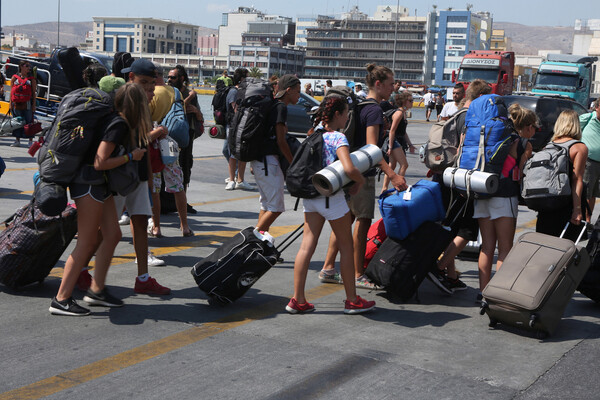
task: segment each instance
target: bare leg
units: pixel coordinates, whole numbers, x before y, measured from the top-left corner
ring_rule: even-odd
[[[496,246],[496,232],[493,221],[489,218],[478,218],[482,240],[482,244],[478,262],[480,291],[482,291],[490,281],[494,253]]]
[[[325,220],[319,213],[313,212],[304,213],[305,221],[303,239],[295,260],[294,267],[294,297],[299,304],[306,303],[305,292],[305,284],[310,261],[318,243],[318,240]]]
[[[516,223],[516,218],[507,217],[503,217],[493,220],[498,244],[498,256],[496,266],[496,271],[498,271],[502,265],[505,258],[510,251],[513,245]]]
[[[237,175],[238,175],[237,179],[239,183],[240,182],[244,181],[245,172],[246,166],[246,162],[239,161],[238,164]]]
[[[56,297],[59,302],[70,298],[74,287],[81,271],[88,263],[97,247],[98,231],[102,216],[103,204],[96,201],[89,195],[74,200],[78,210],[78,237],[75,248],[66,261],[61,283]]]
[[[160,193],[152,193],[152,217],[153,225],[152,234],[156,236],[161,234],[160,223],[161,204],[160,197]]]
[[[191,233],[188,223],[187,216],[187,200],[185,190],[174,194],[175,201],[180,221],[180,228],[184,236],[185,236]]]
[[[104,289],[107,273],[116,247],[122,236],[120,227],[117,222],[118,220],[114,203],[114,199],[111,195],[104,203],[101,226],[102,238],[96,254],[94,275],[91,286],[92,291],[97,293]]]
[[[353,240],[351,228],[352,228],[352,220],[349,212],[343,217],[329,222],[334,232],[335,232],[340,252],[340,271],[341,273],[347,300],[354,303],[357,300],[355,282],[353,278],[353,273],[357,268],[353,265],[354,261]],[[361,272],[362,270],[362,263],[361,265]]]
[[[263,213],[261,209],[261,211],[262,215],[259,214],[259,220],[256,227],[259,231],[267,231],[271,228],[270,227],[281,213],[282,212],[278,212],[264,211]]]
[[[364,271],[364,259],[366,248],[366,240],[368,231],[371,225],[372,219],[360,218],[362,219],[357,219],[354,230],[353,238],[354,250],[354,261],[355,275],[357,278],[363,275]],[[339,241],[337,245],[341,247]]]
[[[324,263],[322,270],[335,271],[335,261],[338,253],[338,249],[336,237],[333,231],[330,236],[328,249],[326,255]]]
[[[134,249],[136,254],[137,260],[138,276],[148,273],[148,266],[147,262],[148,258],[148,248],[147,225],[147,216],[143,215],[131,215],[130,225],[133,238]]]

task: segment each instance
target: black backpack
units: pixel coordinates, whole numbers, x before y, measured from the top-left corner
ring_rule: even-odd
[[[314,198],[319,196],[320,194],[316,189],[312,182],[312,177],[324,167],[323,156],[323,147],[324,143],[322,134],[323,130],[318,130],[306,138],[295,154],[292,162],[287,170],[286,185],[288,192],[293,196],[299,198]]]
[[[43,181],[59,184],[65,186],[74,181],[80,172],[84,158],[96,136],[96,131],[102,128],[113,112],[113,101],[108,94],[96,88],[83,88],[72,91],[64,97],[59,105],[56,117],[51,126],[44,137],[44,143],[38,154],[37,161],[39,165],[40,177]],[[93,184],[86,179],[86,183]]]
[[[227,103],[226,101],[227,95],[232,86],[226,86],[224,80],[218,80],[216,84],[216,89],[215,94],[212,101],[213,113],[215,121],[215,124],[224,125],[228,122],[227,119]]]
[[[271,85],[266,81],[258,78],[246,78],[240,85],[236,96],[237,110],[232,119],[228,137],[230,152],[239,161],[250,161],[263,159],[266,139],[272,128],[269,124],[269,115],[273,107],[276,102],[273,98]]]

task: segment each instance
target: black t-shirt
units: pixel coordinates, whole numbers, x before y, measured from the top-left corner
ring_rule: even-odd
[[[287,107],[282,101],[277,101],[273,106],[269,114],[269,125],[270,129],[266,139],[264,155],[275,155],[279,154],[278,145],[277,146],[276,125],[283,122],[287,127]]]
[[[117,145],[124,145],[126,149],[131,150],[128,139],[130,132],[128,125],[121,117],[116,117],[120,120],[113,123],[110,123],[104,133],[103,141],[114,143]],[[148,152],[145,152],[141,160],[139,161],[133,160],[129,162],[134,162],[138,164],[138,173],[140,181],[148,181]],[[138,142],[138,138],[135,138],[136,148]]]

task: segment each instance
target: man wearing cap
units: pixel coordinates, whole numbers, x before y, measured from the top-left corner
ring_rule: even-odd
[[[259,231],[267,231],[279,215],[285,210],[284,201],[284,179],[277,155],[282,154],[291,165],[293,156],[286,140],[287,128],[287,104],[296,104],[300,96],[301,85],[300,81],[296,76],[289,74],[281,77],[278,82],[278,90],[275,94],[276,103],[271,110],[269,117],[269,126],[271,126],[265,145],[264,159],[252,161],[251,164],[260,194],[261,208],[257,225]]]
[[[146,181],[147,185],[140,184],[139,189],[126,196],[115,196],[115,204],[119,215],[126,206],[131,218],[130,223],[138,271],[138,275],[135,282],[134,289],[135,293],[159,295],[166,295],[170,293],[170,289],[159,284],[155,279],[150,277],[148,273],[148,267],[149,261],[154,265],[164,265],[163,261],[156,258],[148,252],[148,236],[147,232],[148,218],[152,213],[150,198],[148,191],[152,175],[148,153],[147,151],[139,164],[139,178],[142,183]],[[154,98],[157,70],[153,63],[144,59],[136,59],[130,67],[120,70],[129,80],[142,86],[149,102]],[[151,142],[159,138],[167,136],[168,131],[164,126],[159,126],[148,134],[148,140]]]

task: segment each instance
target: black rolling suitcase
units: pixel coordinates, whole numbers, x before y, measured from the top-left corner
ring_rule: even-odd
[[[487,313],[490,320],[490,327],[494,327],[498,322],[536,332],[541,339],[553,333],[561,319],[565,309],[574,292],[589,268],[590,259],[586,249],[577,244],[585,230],[585,225],[576,243],[568,239],[532,232],[523,234],[506,257],[501,268],[497,271],[483,291],[484,301],[481,308],[481,314]]]
[[[67,247],[77,232],[77,210],[69,206],[62,212],[61,216],[51,217],[45,215],[31,202],[18,210],[10,222],[5,222],[7,228],[0,233],[0,282],[15,289],[31,283],[43,281],[48,275]]]
[[[599,216],[594,225],[594,229],[587,244],[586,248],[590,257],[590,267],[577,289],[581,293],[597,303],[600,303],[600,218]]]
[[[398,240],[388,237],[383,243],[367,267],[365,273],[370,280],[377,285],[383,287],[393,296],[397,297],[405,302],[417,294],[417,290],[429,271],[437,267],[436,262],[438,258],[450,243],[454,236],[450,231],[438,223],[428,221],[420,225],[416,230],[403,240]]]
[[[304,225],[300,225],[297,229],[290,234],[276,249],[269,241],[259,239],[254,233],[254,227],[246,228],[224,243],[210,255],[197,263],[192,268],[191,273],[199,287],[203,291],[209,296],[209,302],[224,305],[232,303],[244,295],[252,285],[270,269],[278,260],[280,254],[300,236]]]

